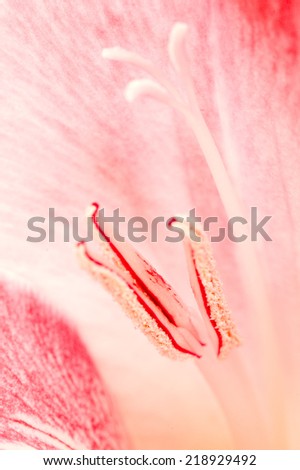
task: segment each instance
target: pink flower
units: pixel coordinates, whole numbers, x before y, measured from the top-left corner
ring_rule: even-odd
[[[94,360],[100,367],[135,448],[260,447],[298,447],[299,338],[299,223],[298,219],[299,193],[299,108],[298,10],[295,2],[278,2],[218,2],[152,2],[151,6],[137,2],[31,2],[30,7],[13,1],[5,1],[1,21],[1,149],[2,171],[1,210],[1,272],[31,286],[76,324]],[[180,363],[162,358],[132,326],[106,292],[77,266],[73,248],[60,240],[55,243],[27,243],[27,220],[34,215],[47,216],[49,206],[65,217],[79,216],[90,202],[95,200],[110,209],[120,207],[125,216],[142,215],[150,220],[159,215],[169,216],[186,212],[193,206],[202,217],[217,216],[224,222],[227,216],[248,214],[250,207],[258,207],[258,213],[272,215],[269,227],[273,242],[218,243],[213,249],[224,292],[242,341],[223,361],[211,356]],[[118,45],[145,57],[188,99],[190,112],[183,116],[169,106],[174,104],[148,81],[136,83],[129,88],[129,98],[146,91],[163,100],[141,99],[128,106],[121,93],[130,80],[149,80],[150,74],[126,64],[111,63],[101,58],[101,49]],[[139,248],[190,308],[194,308],[182,247],[178,244],[146,243]],[[168,32],[176,22],[189,24],[187,59],[191,74],[179,76],[167,57]],[[204,123],[199,124],[202,114],[209,129],[203,142]]]

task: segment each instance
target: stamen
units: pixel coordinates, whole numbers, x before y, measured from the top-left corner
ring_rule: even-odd
[[[103,49],[102,53],[102,57],[110,60],[115,60],[132,64],[138,67],[152,76],[157,87],[163,88],[168,96],[168,100],[164,99],[169,105],[181,113],[193,131],[205,157],[224,205],[226,212],[229,217],[242,213],[241,206],[230,180],[218,149],[210,131],[197,104],[197,98],[189,68],[188,61],[185,49],[185,37],[187,30],[187,26],[183,23],[176,23],[172,29],[169,40],[168,48],[170,59],[183,84],[183,88],[186,92],[188,104],[186,104],[184,99],[172,83],[163,76],[158,68],[149,61],[137,54],[118,47]],[[145,87],[143,92],[143,87],[139,87],[138,92],[130,95],[130,100],[145,95],[149,95],[149,88]],[[162,96],[159,92],[159,100],[161,101]],[[154,97],[155,93],[150,95]]]
[[[155,99],[169,105],[171,105],[170,97],[164,88],[156,82],[150,79],[142,79],[138,80],[132,80],[127,86],[125,90],[125,97],[128,102],[132,102],[141,96],[150,96]]]
[[[174,24],[169,37],[168,49],[168,53],[172,64],[176,72],[179,74],[184,70],[189,68],[186,58],[186,54],[184,49],[185,45],[185,40],[186,34],[188,30],[187,24],[178,22]]]
[[[128,63],[137,67],[144,71],[154,78],[157,83],[166,90],[173,96],[175,100],[180,100],[180,95],[178,91],[169,80],[167,80],[156,66],[152,64],[152,62],[148,60],[136,53],[132,52],[120,47],[113,47],[111,48],[106,48],[102,50],[102,57],[105,59]]]
[[[186,23],[175,23],[170,33],[168,45],[168,52],[170,60],[176,72],[180,78],[188,101],[188,107],[192,115],[195,116],[199,115],[198,101],[196,95],[192,78],[190,71],[190,66],[187,55],[186,48],[186,37],[188,30]],[[187,117],[187,111],[182,113]]]
[[[179,93],[177,89],[161,73],[159,68],[139,56],[128,52],[120,54],[120,48],[104,50],[103,57],[114,60],[120,60],[137,66],[148,74],[164,89],[168,96],[168,104],[180,112],[193,132],[209,168],[228,218],[238,215],[247,218],[244,209],[233,185],[213,136],[206,123],[198,104],[198,99],[191,74],[189,69],[184,40],[187,29],[185,23],[176,23],[172,29],[169,39],[168,49],[170,60],[182,84],[183,93]],[[277,418],[270,424],[270,428],[279,430],[277,437],[280,441],[284,424],[282,418],[282,380],[277,369],[269,365],[281,362],[277,347],[277,339],[273,331],[272,312],[264,279],[262,275],[260,263],[256,252],[251,243],[242,243],[235,247],[237,256],[242,267],[240,274],[243,281],[245,291],[252,313],[251,318],[246,318],[247,326],[256,336],[256,348],[260,350],[261,361],[257,366],[261,380],[265,387],[265,405],[270,411],[278,409]],[[193,256],[189,256],[194,272],[205,277],[204,265],[199,262],[197,267],[195,259],[201,258],[200,254]],[[208,298],[215,299],[208,289],[209,281],[205,291],[203,286],[203,299],[213,313],[212,302],[209,306]],[[132,99],[142,96],[142,87],[137,87],[137,91],[131,94]],[[220,318],[227,317],[227,306]],[[214,273],[212,265],[208,262],[209,268],[208,272]],[[232,401],[230,395],[226,403],[231,405]],[[200,281],[198,287],[198,292],[202,290]],[[216,280],[213,285],[218,292]],[[230,328],[227,337],[231,338]],[[149,95],[147,87],[143,90]],[[253,296],[253,284],[256,291]],[[198,251],[193,248],[192,254]],[[157,97],[152,92],[151,97]],[[158,96],[162,102],[162,95]],[[268,336],[268,343],[264,340]],[[226,350],[224,341],[224,355]],[[215,380],[215,375],[210,378]],[[223,347],[219,347],[220,353]],[[216,335],[218,330],[214,329]],[[236,337],[233,342],[238,341]],[[248,385],[244,385],[246,390]]]
[[[174,358],[187,355],[201,357],[204,344],[189,318],[189,311],[178,298],[173,290],[153,268],[127,243],[117,242],[107,235],[97,222],[98,205],[94,203],[88,213],[91,214],[95,231],[102,236],[98,241],[100,248],[101,255],[99,260],[94,258],[88,251],[84,242],[80,242],[77,247],[80,264],[85,269],[111,293],[115,300],[119,302],[126,313],[134,322],[158,347],[161,353]]]
[[[186,223],[177,221],[175,217],[171,222],[171,225],[176,225],[184,229],[185,235],[185,244],[188,260],[190,280],[195,297],[200,309],[203,304],[210,323],[210,332],[213,328],[213,341],[216,345],[217,353],[220,358],[226,357],[230,350],[240,344],[240,340],[223,292],[222,285],[217,269],[211,246],[204,232],[198,226],[193,233],[193,240],[191,237],[191,227]],[[198,239],[202,241],[194,241]]]
[[[213,178],[221,200],[228,218],[238,215],[245,217],[244,210],[232,184],[220,153],[198,105],[198,99],[189,67],[185,46],[185,38],[187,30],[187,25],[183,23],[175,23],[169,36],[168,53],[172,64],[182,84],[182,88],[185,94],[186,101],[178,91],[161,73],[160,69],[138,55],[133,54],[120,48],[105,49],[102,56],[109,59],[119,60],[136,65],[152,76],[159,86],[163,87],[168,96],[168,104],[180,112],[193,132],[204,156]],[[259,322],[260,330],[255,329],[258,341],[263,352],[264,361],[264,376],[268,375],[272,376],[269,381],[271,385],[278,381],[269,370],[268,361],[272,361],[272,356],[278,358],[278,352],[273,338],[271,347],[269,342],[267,348],[265,344],[265,336],[270,337],[274,335],[272,331],[271,311],[269,302],[256,253],[250,243],[236,245],[236,250],[243,268],[241,275],[248,296],[248,300],[252,306],[253,316],[247,320],[250,327],[255,328],[255,317]],[[143,96],[143,87],[138,87],[137,92],[129,94],[131,99]],[[253,297],[252,286],[255,282],[257,294]],[[149,94],[149,89],[144,88],[145,94]],[[272,391],[273,384],[269,393],[274,395]],[[160,94],[160,101],[163,101]]]

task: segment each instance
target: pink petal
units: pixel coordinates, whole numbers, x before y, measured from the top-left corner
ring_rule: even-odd
[[[112,404],[102,380],[77,334],[53,310],[31,293],[12,284],[2,283],[0,289],[1,336],[0,346],[1,369],[1,398],[3,406],[1,413],[0,428],[0,444],[2,448],[17,447],[31,447],[37,449],[112,449],[121,447],[121,436]]]

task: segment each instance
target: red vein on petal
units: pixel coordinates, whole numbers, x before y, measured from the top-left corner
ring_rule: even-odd
[[[43,436],[47,437],[53,441],[54,441],[53,444],[63,444],[67,449],[71,450],[75,450],[75,448],[70,446],[64,441],[63,441],[53,434],[52,434],[32,425],[22,420],[13,418],[6,418],[13,423],[19,424],[19,425],[34,431],[38,434],[33,437],[36,437],[34,438]]]

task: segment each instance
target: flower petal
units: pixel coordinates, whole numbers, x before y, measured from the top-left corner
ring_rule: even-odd
[[[3,406],[1,411],[0,430],[0,444],[1,448],[20,447],[30,447],[38,449],[111,449],[120,448],[122,441],[120,430],[115,411],[103,382],[75,331],[49,307],[41,301],[32,293],[2,282],[0,288],[1,337],[0,343],[1,373],[1,398]]]

